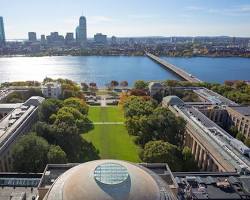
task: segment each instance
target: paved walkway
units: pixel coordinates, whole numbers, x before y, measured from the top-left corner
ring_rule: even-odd
[[[101,107],[106,107],[107,106],[106,102],[106,98],[102,96],[101,103]]]

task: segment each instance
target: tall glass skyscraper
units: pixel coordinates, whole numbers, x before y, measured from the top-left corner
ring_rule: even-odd
[[[5,43],[5,33],[4,28],[3,17],[0,16],[0,46],[4,45]]]
[[[76,29],[76,39],[77,43],[81,45],[81,46],[85,46],[87,42],[87,27],[86,18],[83,16],[81,16],[79,20],[79,25]]]

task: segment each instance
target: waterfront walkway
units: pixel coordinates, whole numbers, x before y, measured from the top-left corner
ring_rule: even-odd
[[[171,71],[183,79],[189,82],[195,83],[199,83],[203,82],[199,79],[190,74],[183,70],[175,66],[160,58],[152,54],[148,53],[145,54],[154,61],[161,65],[162,66],[166,69]]]

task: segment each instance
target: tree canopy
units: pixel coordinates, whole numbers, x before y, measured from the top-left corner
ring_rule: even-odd
[[[61,148],[60,146],[52,145],[50,147],[47,155],[48,159],[48,163],[53,164],[61,164],[69,162],[67,161],[67,157],[65,153]]]
[[[172,170],[174,171],[182,169],[181,168],[181,161],[178,157],[179,154],[180,156],[180,153],[177,147],[177,146],[171,144],[167,142],[161,141],[151,141],[146,144],[144,149],[141,155],[142,161],[150,163],[167,163],[171,169]]]
[[[134,83],[134,88],[137,89],[146,89],[148,85],[148,83],[142,80],[139,80]]]
[[[151,100],[146,100],[143,98],[142,97],[130,96],[127,100],[123,107],[124,107],[124,111],[125,117],[128,117],[139,116],[152,114],[153,111],[156,106]]]
[[[35,133],[31,133],[20,138],[20,139],[15,145],[13,148],[12,154],[13,158],[13,167],[15,171],[28,172],[41,172],[45,169],[44,168],[47,163],[47,154],[49,149],[49,145],[47,141],[41,137],[37,136]]]
[[[76,109],[84,115],[87,115],[88,113],[88,109],[89,109],[87,104],[86,103],[83,99],[75,98],[71,97],[73,98],[69,98],[65,100],[64,100],[63,104],[65,105],[63,106],[71,107]]]

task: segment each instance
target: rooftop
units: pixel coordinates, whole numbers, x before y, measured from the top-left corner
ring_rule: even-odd
[[[236,111],[245,116],[250,117],[250,106],[231,106],[230,108]]]
[[[0,199],[3,200],[18,200],[23,199],[30,200],[34,200],[38,193],[37,187],[42,175],[43,174],[31,174],[11,173],[0,173]]]
[[[168,185],[155,174],[153,172],[149,173],[146,168],[138,165],[123,161],[113,160],[98,160],[96,161],[91,161],[72,168],[60,176],[55,182],[44,199],[47,200],[75,200],[86,199],[91,200],[100,199],[113,200],[117,199],[138,200],[150,200],[173,199],[172,193]]]
[[[194,92],[198,95],[210,102],[214,104],[220,105],[237,106],[238,106],[238,104],[228,99],[221,95],[206,88],[201,88],[199,89],[195,89]]]
[[[173,174],[179,187],[178,198],[182,200],[190,198],[191,199],[228,199],[226,200],[234,199],[232,200],[241,199],[249,199],[250,195],[249,191],[250,185],[249,177],[245,176],[239,176],[238,174],[222,173],[208,173],[204,172],[196,173],[178,173],[173,173]]]
[[[245,147],[249,153],[249,149],[242,143],[235,139],[214,122],[208,118],[202,113],[197,109],[191,106],[187,106],[179,107],[175,107],[184,114],[189,122],[193,124],[193,126],[199,127],[199,132],[197,128],[197,134],[199,133],[202,138],[210,144],[211,144],[217,153],[216,154],[217,156],[221,155],[222,158],[229,163],[236,169],[240,172],[243,166],[245,166],[248,170],[250,173],[250,159],[243,154],[240,150],[241,146],[244,150]],[[238,145],[233,145],[236,144]],[[238,148],[235,147],[237,146]]]

